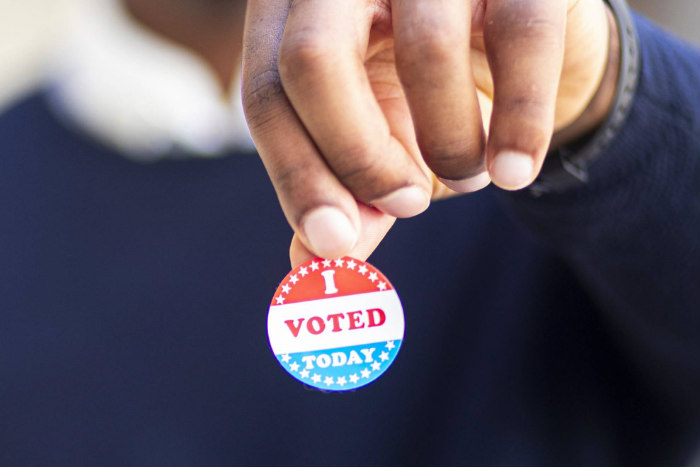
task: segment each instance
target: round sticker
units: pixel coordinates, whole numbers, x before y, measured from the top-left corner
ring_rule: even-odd
[[[290,272],[276,290],[269,309],[267,325],[271,349],[282,367],[298,380],[312,387],[330,391],[347,391],[363,386],[373,381],[386,371],[397,355],[404,333],[404,316],[399,297],[391,284],[381,272],[368,263],[348,257],[333,260],[318,258],[307,261]]]

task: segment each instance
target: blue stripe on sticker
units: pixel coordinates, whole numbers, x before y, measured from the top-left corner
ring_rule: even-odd
[[[341,391],[352,390],[363,386],[373,381],[386,371],[396,357],[401,344],[400,340],[383,341],[374,343],[329,349],[276,355],[279,362],[287,372],[303,383],[322,390]]]

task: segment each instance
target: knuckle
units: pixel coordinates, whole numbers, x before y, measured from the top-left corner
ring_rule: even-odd
[[[381,164],[378,157],[372,157],[372,151],[363,145],[355,144],[339,150],[335,156],[336,161],[334,169],[338,176],[344,180],[362,178],[380,171]]]
[[[283,193],[292,194],[290,195],[308,190],[308,180],[312,179],[318,175],[312,164],[303,160],[297,160],[292,163],[286,163],[284,159],[281,159],[276,166],[270,169],[270,175],[277,189]]]
[[[483,170],[485,155],[483,141],[469,141],[464,140],[460,141],[435,143],[424,143],[418,142],[427,164],[436,175],[444,178],[457,180],[466,178],[478,174]]]
[[[378,152],[374,151],[366,146],[354,145],[343,149],[335,155],[333,167],[333,171],[342,183],[346,186],[360,199],[364,201],[369,201],[378,193],[386,191],[390,186],[394,185],[393,180],[396,171],[387,170]]]
[[[328,62],[332,55],[332,51],[328,46],[326,41],[316,33],[312,32],[302,32],[283,41],[280,48],[278,60],[280,73],[283,81],[295,81],[301,76],[307,73],[315,73],[324,71],[328,66]]]
[[[242,88],[242,101],[248,123],[251,129],[258,127],[270,119],[270,113],[284,97],[284,90],[283,90],[279,73],[275,70],[268,70],[244,80]]]
[[[486,39],[493,42],[518,40],[523,41],[531,40],[557,42],[563,38],[564,26],[563,19],[558,17],[536,2],[522,2],[518,5],[500,13],[499,20],[485,30]]]
[[[281,160],[272,167],[268,169],[270,177],[283,209],[293,225],[299,225],[303,216],[314,208],[323,205],[331,205],[335,203],[334,195],[336,187],[332,179],[328,177],[324,167],[311,158],[292,160]]]
[[[436,67],[449,66],[457,60],[466,56],[466,51],[469,40],[458,33],[447,30],[423,32],[416,32],[407,37],[404,46],[404,52],[397,57],[397,66],[402,68],[429,67],[429,68]]]
[[[540,121],[546,118],[551,111],[550,104],[535,93],[524,89],[507,99],[501,103],[503,111],[513,115],[519,115],[528,119],[534,122]]]

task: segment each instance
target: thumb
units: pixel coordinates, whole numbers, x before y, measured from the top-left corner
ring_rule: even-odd
[[[350,252],[348,256],[365,261],[377,247],[394,223],[396,218],[383,213],[376,209],[358,202],[359,217],[361,226],[358,241]],[[316,257],[298,235],[294,234],[290,247],[290,260],[292,269],[307,260]]]

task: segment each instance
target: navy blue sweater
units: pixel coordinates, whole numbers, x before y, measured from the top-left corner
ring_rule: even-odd
[[[643,73],[633,110],[620,134],[592,169],[590,184],[565,193],[532,198],[527,193],[507,194],[494,189],[433,204],[426,214],[398,223],[371,259],[395,284],[406,310],[406,334],[400,355],[390,370],[378,381],[353,393],[328,394],[306,388],[281,370],[266,342],[266,313],[273,291],[288,270],[289,231],[257,155],[236,153],[218,160],[166,160],[148,165],[131,162],[59,122],[48,110],[44,93],[26,99],[0,117],[0,465],[457,465],[472,464],[511,465],[676,464],[690,460],[700,440],[700,55],[639,18]]]

